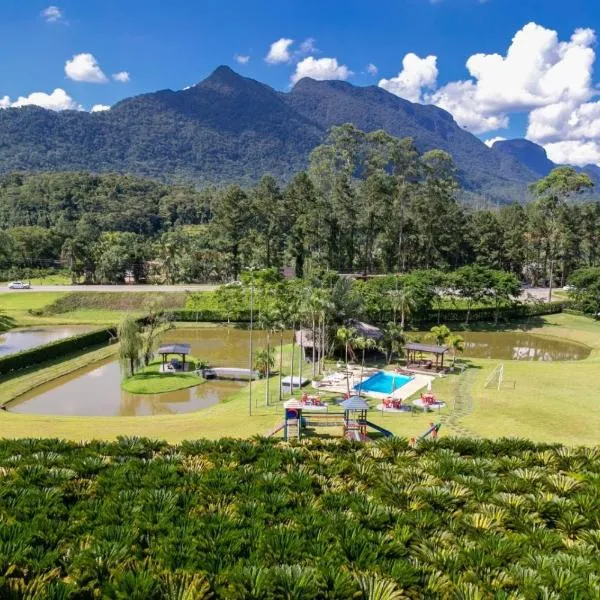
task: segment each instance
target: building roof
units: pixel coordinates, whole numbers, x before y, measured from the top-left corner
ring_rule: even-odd
[[[438,354],[443,354],[449,350],[449,346],[440,346],[432,344],[413,343],[409,343],[404,346],[404,350]]]
[[[382,331],[377,327],[373,325],[354,319],[349,321],[349,325],[356,330],[357,334],[361,337],[377,340],[381,339],[383,335]]]
[[[305,348],[313,348],[313,335],[311,330],[307,329],[302,329],[295,332],[295,338],[296,344]],[[319,347],[320,341],[320,336],[318,330],[316,333],[316,339],[317,347]]]
[[[181,343],[173,343],[175,344],[163,345],[158,349],[158,354],[177,354],[186,355],[190,354],[190,345]]]
[[[367,402],[362,398],[358,396],[353,396],[341,403],[341,406],[346,410],[368,410],[369,406]]]

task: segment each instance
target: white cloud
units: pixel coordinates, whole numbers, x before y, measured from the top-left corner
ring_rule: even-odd
[[[244,55],[236,54],[235,53],[234,58],[239,64],[245,65],[249,62],[251,58],[249,55]]]
[[[130,81],[130,76],[129,72],[125,71],[121,71],[112,75],[112,77],[115,81],[123,83],[126,83]]]
[[[309,77],[316,80],[347,80],[353,73],[347,66],[339,64],[336,58],[322,58],[316,59],[311,56],[302,60],[296,65],[296,69],[290,80],[294,83],[305,77]]]
[[[34,92],[26,97],[21,96],[17,100],[13,101],[7,96],[0,98],[0,108],[8,108],[12,107],[17,108],[30,105],[34,105],[51,110],[57,111],[66,110],[83,110],[83,107],[75,101],[61,88],[57,88],[50,94],[43,92]]]
[[[49,23],[56,23],[63,22],[63,14],[60,8],[56,6],[49,6],[41,12],[41,16]]]
[[[78,82],[101,83],[106,83],[108,79],[99,66],[94,56],[89,53],[81,53],[73,56],[72,60],[67,60],[65,64],[65,72],[68,78]]]
[[[570,140],[546,144],[544,146],[550,160],[558,164],[570,164],[580,166],[585,166],[590,164],[594,164],[600,166],[600,140],[590,140],[586,141]]]
[[[281,38],[272,44],[271,45],[269,51],[265,59],[265,61],[271,64],[277,64],[289,62],[291,58],[290,46],[294,43],[294,40],[287,38]]]
[[[403,69],[397,76],[390,79],[380,79],[379,86],[396,95],[414,102],[418,102],[422,100],[422,91],[426,88],[434,88],[436,84],[438,73],[437,64],[437,57],[432,55],[422,58],[413,53],[407,53],[402,61]]]
[[[428,102],[435,104],[451,113],[455,120],[463,127],[474,133],[479,133],[506,128],[509,123],[508,116],[502,113],[497,114],[493,112],[488,114],[481,110],[481,105],[477,98],[477,87],[472,81],[459,81],[449,83],[433,94],[427,97]]]
[[[369,63],[366,68],[367,73],[372,76],[376,76],[378,73],[378,68],[375,64],[371,63]]]
[[[305,56],[311,54],[318,53],[318,49],[316,47],[316,41],[313,37],[308,37],[300,44],[300,48],[296,54],[299,56]]]
[[[513,112],[525,112],[560,102],[578,103],[588,100],[592,93],[592,72],[595,54],[592,47],[595,41],[595,33],[590,29],[577,29],[567,42],[559,41],[557,32],[530,22],[516,33],[505,55],[495,54],[475,54],[468,59],[466,65],[472,79],[449,83],[428,96],[427,100],[451,112],[460,124],[478,133],[508,126],[508,115]]]
[[[498,141],[504,141],[507,139],[506,138],[499,136],[488,139],[483,142],[489,147],[493,147],[494,143]]]
[[[108,105],[100,104],[96,104],[91,108],[90,112],[94,113],[97,112],[101,112],[105,111],[110,110],[111,107]]]

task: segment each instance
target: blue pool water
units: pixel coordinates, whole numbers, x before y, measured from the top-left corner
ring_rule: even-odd
[[[379,371],[360,384],[354,387],[354,390],[366,392],[375,392],[385,394],[390,394],[394,391],[407,384],[411,379],[411,377],[403,375],[391,373],[383,371]]]

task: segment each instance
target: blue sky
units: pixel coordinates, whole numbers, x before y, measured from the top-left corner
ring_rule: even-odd
[[[600,108],[596,96],[594,32],[600,30],[600,13],[594,0],[568,0],[568,11],[560,0],[381,0],[225,1],[189,0],[56,0],[48,3],[35,0],[2,0],[0,7],[0,106],[10,106],[36,92],[50,94],[59,87],[73,104],[88,110],[95,105],[109,106],[124,97],[165,88],[179,89],[204,79],[217,65],[228,64],[239,72],[286,91],[295,72],[343,78],[357,85],[380,85],[409,99],[435,103],[451,111],[463,126],[484,138],[526,136],[546,146],[554,159],[600,163]],[[497,69],[493,59],[476,60],[472,69],[465,67],[468,58],[478,54],[505,56],[514,36],[522,30],[519,59]],[[278,61],[264,61],[272,44],[281,39],[293,40]],[[532,65],[551,62],[550,66],[513,75],[519,64],[530,61]],[[73,63],[70,79],[65,69],[66,62],[81,54],[88,56]],[[114,81],[113,74],[128,73],[129,81]],[[236,61],[234,55],[251,57],[245,65]],[[377,74],[367,73],[368,64],[377,66]],[[571,42],[575,30],[587,30]],[[405,55],[415,55],[403,69]],[[96,61],[96,70],[90,71],[90,57]],[[530,89],[541,80],[543,89]],[[557,89],[559,79],[566,89]],[[568,49],[569,59],[560,58]]]

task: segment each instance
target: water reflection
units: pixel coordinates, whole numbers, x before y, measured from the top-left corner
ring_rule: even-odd
[[[465,357],[528,361],[557,361],[580,360],[587,358],[591,350],[588,346],[567,340],[548,337],[525,333],[513,332],[467,332],[461,334],[465,341],[465,350],[463,354]]]
[[[133,395],[121,390],[121,371],[117,360],[108,360],[87,367],[39,387],[10,404],[9,411],[19,413],[91,416],[138,416],[192,412],[216,404],[242,387],[245,383],[224,380],[208,381],[193,388],[163,394]],[[164,342],[182,342],[191,344],[191,353],[199,359],[207,360],[215,366],[248,367],[249,332],[244,330],[221,328],[199,328],[195,329],[178,329],[167,332],[163,337]],[[257,349],[266,343],[266,332],[255,332],[254,342]],[[286,333],[285,342],[291,341],[291,334]],[[278,342],[280,336],[274,336],[272,343]]]
[[[83,325],[71,325],[67,326],[58,326],[36,327],[11,330],[0,334],[0,356],[7,355],[26,350],[61,339],[81,334],[95,329],[95,326]]]

